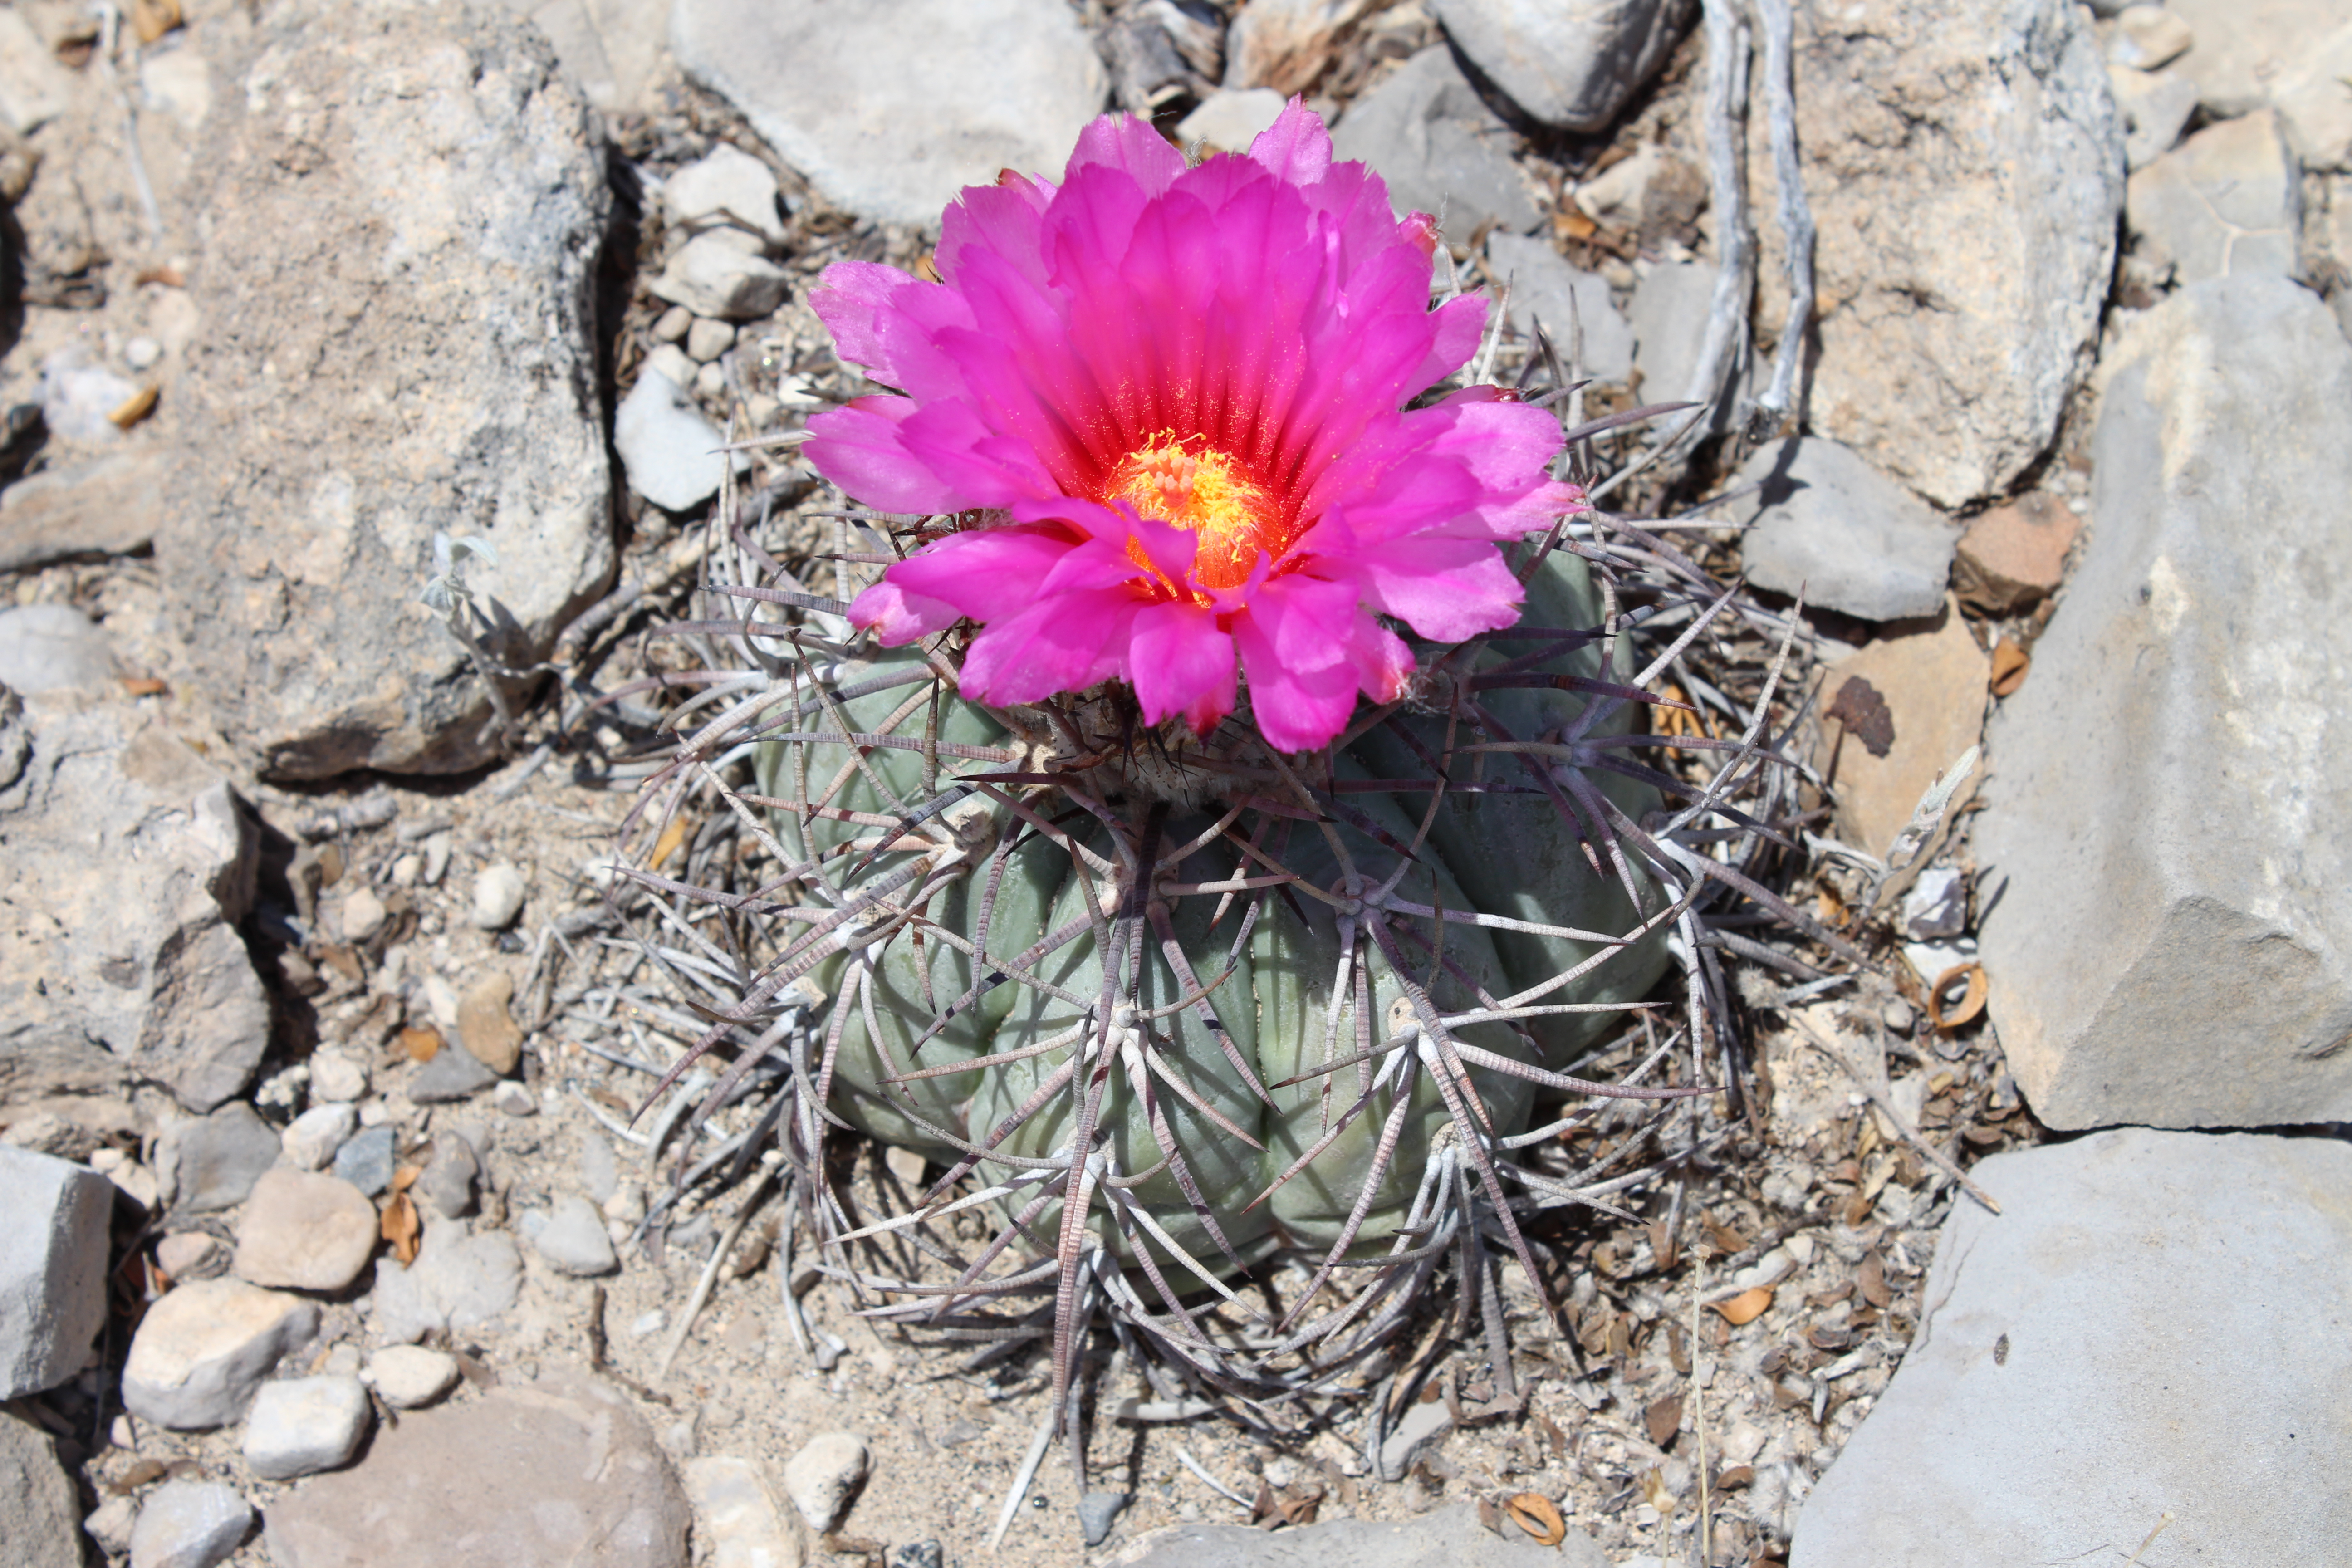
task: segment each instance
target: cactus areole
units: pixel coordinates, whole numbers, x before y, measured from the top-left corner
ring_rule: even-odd
[[[832,1240],[976,1210],[992,1237],[906,1309],[934,1319],[1019,1290],[1052,1296],[1062,1387],[1075,1324],[1097,1309],[1203,1367],[1262,1366],[1267,1350],[1340,1358],[1391,1331],[1435,1263],[1491,1240],[1531,1266],[1512,1155],[1539,1094],[1604,1091],[1562,1070],[1654,985],[1687,895],[1643,835],[1658,776],[1628,761],[1641,693],[1611,678],[1610,616],[1570,532],[1584,494],[1549,474],[1563,441],[1556,415],[1490,385],[1427,397],[1479,348],[1485,301],[1430,302],[1435,227],[1424,215],[1396,220],[1378,176],[1332,157],[1321,122],[1296,102],[1248,153],[1190,165],[1144,123],[1108,117],[1087,131],[1061,184],[1009,174],[949,209],[932,283],[877,264],[837,264],[812,300],[850,361],[892,389],[811,420],[807,458],[856,502],[924,521],[843,618],[768,623],[774,669],[750,748],[775,848],[813,889],[759,994],[814,983],[797,1116],[830,1115],[946,1167],[921,1208]],[[1295,1247],[1314,1276],[1239,1363],[1191,1302],[1235,1307],[1235,1274]]]

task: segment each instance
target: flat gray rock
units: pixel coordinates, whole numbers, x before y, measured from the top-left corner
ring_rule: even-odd
[[[357,1377],[333,1374],[268,1381],[260,1386],[247,1417],[241,1450],[252,1473],[266,1479],[285,1480],[341,1467],[352,1459],[368,1428],[372,1413],[366,1389]]]
[[[2109,75],[2124,132],[2126,169],[2137,173],[2172,149],[2197,105],[2197,84],[2174,70],[2145,71],[2111,66]]]
[[[1488,268],[1498,279],[1510,279],[1508,313],[1513,327],[1529,338],[1538,321],[1566,366],[1569,362],[1572,323],[1581,335],[1580,375],[1611,384],[1623,384],[1633,368],[1635,344],[1632,329],[1615,307],[1608,283],[1601,276],[1574,268],[1542,237],[1497,232],[1490,237],[1486,247]]]
[[[362,1463],[308,1481],[271,1505],[265,1523],[269,1550],[279,1568],[370,1568],[384,1563],[496,1564],[498,1568],[686,1568],[691,1512],[677,1480],[646,1425],[624,1398],[598,1384],[543,1379],[536,1384],[499,1388],[476,1402],[410,1414],[378,1436]],[[530,1481],[530,1506],[517,1506],[516,1480],[525,1475]]]
[[[2190,287],[2146,313],[2110,352],[2095,438],[2092,527],[2072,583],[2034,650],[2033,673],[1989,729],[1992,776],[1974,834],[1991,1012],[2015,1079],[2044,1122],[2064,1130],[2114,1124],[2252,1127],[2352,1118],[2352,796],[2342,764],[2352,745],[2340,672],[2352,668],[2352,628],[2337,591],[2351,548],[2352,351],[2316,297],[2282,278],[2244,276]]]
[[[53,1387],[73,1376],[91,1359],[91,1343],[105,1321],[105,1279],[109,1259],[113,1184],[87,1167],[16,1147],[0,1147],[0,1399],[13,1399]]]
[[[130,1557],[131,1568],[211,1568],[230,1557],[252,1530],[253,1509],[234,1487],[215,1482],[178,1479],[164,1482],[145,1498],[131,1533]]]
[[[1820,354],[1808,401],[1810,432],[1857,448],[1877,468],[1945,508],[2005,493],[2052,442],[2068,401],[2092,365],[2112,275],[2124,183],[2122,133],[2097,42],[2074,0],[2007,0],[2000,5],[1921,5],[1911,0],[1855,0],[1834,7],[1796,7],[1797,118],[1808,193],[1818,226],[1817,296],[1835,305],[1819,323]],[[1771,328],[1785,311],[1785,273],[1779,226],[1759,216],[1759,318]],[[1769,159],[1759,153],[1749,163],[1753,212],[1769,215],[1777,202]]]
[[[413,1342],[434,1330],[464,1330],[485,1322],[513,1308],[520,1293],[522,1261],[511,1239],[498,1231],[471,1236],[463,1221],[446,1220],[428,1226],[417,1258],[405,1268],[391,1258],[378,1258],[374,1291],[373,1330],[383,1342]]]
[[[1424,49],[1351,105],[1332,132],[1336,158],[1364,161],[1386,181],[1392,207],[1401,215],[1416,210],[1440,217],[1446,236],[1465,242],[1488,221],[1514,234],[1534,229],[1543,216],[1511,155],[1510,131],[1478,96],[1445,47]]]
[[[2261,272],[2291,278],[2300,273],[2301,175],[2275,113],[2266,110],[2204,129],[2130,177],[2126,216],[2144,259],[2156,268],[2170,268],[2175,282],[2188,284],[2221,277]]]
[[[144,446],[53,467],[18,480],[0,492],[0,571],[21,571],[61,561],[127,554],[151,546],[161,520],[162,492],[171,471],[170,461],[160,448]]]
[[[531,1216],[541,1222],[530,1228],[532,1247],[561,1273],[586,1279],[613,1273],[620,1267],[602,1214],[585,1199],[572,1194],[558,1197],[544,1215]]]
[[[411,1099],[420,1104],[439,1104],[464,1100],[497,1083],[496,1074],[455,1039],[448,1039],[432,1058],[417,1068],[407,1088]]]
[[[1580,133],[1606,130],[1633,95],[1662,66],[1698,9],[1690,0],[1433,0],[1432,8],[1453,42],[1524,111],[1546,124]]]
[[[69,605],[36,604],[0,610],[0,682],[21,693],[39,693],[75,688],[101,692],[115,682],[116,668],[110,641],[103,630]]]
[[[2352,1343],[2345,1337],[2345,1258],[2352,1253],[2352,1147],[2337,1140],[2200,1135],[2126,1129],[1986,1159],[1971,1173],[2003,1206],[2000,1217],[1957,1202],[1922,1290],[1927,1315],[1898,1372],[1808,1500],[1796,1526],[1790,1568],[1981,1568],[1987,1564],[2123,1562],[2163,1523],[2142,1564],[2314,1563],[2340,1561],[2352,1532],[2352,1493],[2325,1481],[2352,1461]]]
[[[173,1156],[165,1163],[174,1177],[174,1209],[190,1214],[215,1211],[246,1202],[262,1175],[278,1162],[281,1140],[247,1102],[236,1101],[202,1119],[180,1124],[168,1138]]]
[[[54,1440],[32,1422],[12,1414],[0,1413],[0,1560],[16,1568],[84,1568],[79,1523],[81,1510],[73,1479],[58,1459]]]
[[[1759,587],[1793,596],[1802,586],[1809,605],[1878,622],[1933,615],[1941,607],[1959,531],[1847,447],[1826,440],[1793,438],[1760,448],[1739,473],[1738,486],[1760,485],[1759,497],[1738,503],[1743,520],[1754,523],[1742,543],[1749,580]]]
[[[863,216],[913,226],[936,226],[946,205],[966,185],[991,184],[1003,168],[1058,177],[1082,128],[1105,107],[1109,81],[1092,42],[1063,0],[677,0],[671,20],[672,50],[684,71],[731,102],[782,160],[799,171],[833,204]]]
[[[223,723],[268,777],[310,780],[364,766],[404,773],[459,772],[497,755],[491,703],[464,647],[415,601],[436,570],[435,535],[479,540],[496,552],[466,567],[482,642],[509,668],[530,668],[614,574],[612,488],[599,398],[593,289],[609,205],[601,131],[536,29],[499,5],[388,0],[380,5],[267,14],[240,58],[223,63],[214,108],[192,149],[191,210],[209,214],[189,273],[205,325],[172,389],[184,455],[156,547],[158,571]]]
[[[284,1354],[309,1342],[318,1330],[318,1309],[301,1299],[224,1278],[181,1285],[151,1306],[132,1341],[121,1382],[122,1406],[136,1417],[175,1430],[205,1430],[229,1425],[245,1411],[262,1380]]]
[[[1572,1528],[1557,1548],[1545,1548],[1510,1525],[1500,1537],[1480,1525],[1474,1507],[1466,1502],[1399,1523],[1351,1519],[1273,1532],[1235,1525],[1191,1524],[1165,1528],[1142,1537],[1114,1560],[1118,1568],[1515,1568],[1542,1564],[1554,1568],[1606,1568],[1610,1559],[1589,1537]]]

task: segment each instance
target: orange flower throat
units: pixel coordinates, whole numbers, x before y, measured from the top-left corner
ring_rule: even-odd
[[[1129,501],[1141,516],[1166,522],[1198,535],[1193,577],[1202,586],[1220,590],[1245,584],[1262,551],[1278,559],[1286,546],[1280,504],[1229,458],[1197,437],[1179,442],[1171,432],[1162,432],[1121,460],[1109,474],[1103,500]],[[1128,550],[1138,564],[1150,569],[1150,562],[1132,542]]]

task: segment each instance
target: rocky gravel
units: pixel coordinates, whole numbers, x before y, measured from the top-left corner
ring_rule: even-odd
[[[2344,1534],[2332,1442],[2347,1004],[2342,608],[2352,370],[2352,28],[2323,0],[1798,9],[1791,124],[1819,246],[1794,413],[1748,427],[1792,316],[1768,56],[1757,33],[1742,121],[1711,125],[1706,7],[1676,0],[1557,7],[1493,0],[555,1],[531,8],[179,0],[94,17],[64,4],[0,8],[0,190],[11,216],[0,386],[0,1562],[153,1565],[999,1563],[1973,1563],[2111,1552],[2144,1562],[2329,1561]],[[1586,415],[1695,396],[1690,438],[1662,450],[1637,427],[1595,442],[1618,507],[1717,576],[1808,607],[1778,742],[1817,779],[1775,887],[1874,961],[1843,981],[1743,967],[1744,1121],[1612,1215],[1546,1212],[1551,1315],[1507,1271],[1511,1378],[1429,1322],[1320,1405],[1251,1415],[1139,1393],[1091,1408],[1082,1468],[1035,1449],[1051,1380],[1034,1346],[942,1345],[877,1323],[791,1224],[751,1098],[694,1123],[708,1069],[646,1100],[703,1026],[635,939],[661,917],[614,872],[614,838],[698,664],[666,622],[697,616],[714,500],[808,593],[840,592],[862,546],[787,444],[720,450],[862,392],[805,302],[830,262],[924,266],[944,201],[1003,167],[1051,171],[1107,103],[1212,147],[1242,147],[1295,92],[1408,204],[1445,212],[1440,285],[1512,294],[1500,374],[1536,362],[1535,327],[1579,367]],[[1657,725],[1718,739],[1771,650],[1690,648]],[[757,876],[755,837],[718,816],[681,820],[655,861],[680,878]],[[940,1173],[901,1152],[844,1145],[845,1191],[876,1209]],[[1562,1143],[1561,1160],[1648,1162],[1660,1134],[1619,1105]],[[1715,167],[1745,163],[1737,213]]]

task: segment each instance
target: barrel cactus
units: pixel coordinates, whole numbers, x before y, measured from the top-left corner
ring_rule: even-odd
[[[1484,300],[1429,302],[1436,230],[1425,216],[1396,220],[1376,175],[1333,161],[1320,122],[1296,103],[1248,154],[1189,163],[1142,123],[1108,118],[1088,131],[1060,184],[1008,174],[949,210],[931,281],[869,262],[836,265],[814,301],[847,359],[889,389],[810,421],[803,455],[855,503],[870,548],[835,553],[858,594],[816,594],[734,530],[709,585],[714,616],[689,627],[715,666],[656,805],[699,789],[720,797],[776,863],[750,891],[698,889],[638,871],[668,896],[714,900],[778,934],[703,1042],[739,1052],[715,1102],[762,1061],[773,1064],[806,1215],[844,1259],[877,1231],[921,1231],[929,1278],[857,1277],[898,1303],[874,1310],[976,1333],[1050,1332],[1060,1398],[1087,1322],[1233,1390],[1299,1389],[1366,1354],[1407,1319],[1424,1283],[1458,1266],[1467,1312],[1492,1249],[1536,1270],[1518,1215],[1561,1190],[1519,1158],[1593,1094],[1667,1100],[1706,1092],[1700,903],[1718,885],[1731,782],[1752,775],[1756,739],[1700,741],[1733,754],[1705,789],[1656,769],[1621,583],[1672,552],[1599,538],[1581,489],[1555,475],[1565,433],[1546,400],[1475,383],[1435,395],[1481,344]],[[855,1214],[833,1194],[826,1130],[844,1126],[926,1155],[937,1177],[908,1213]],[[1591,1083],[1570,1070],[1682,961],[1689,1014],[1628,1083]],[[1683,611],[1684,645],[1725,607],[1692,572],[1643,595]],[[1244,1286],[1276,1255],[1303,1259],[1307,1278],[1271,1311]],[[976,1247],[940,1227],[950,1215],[983,1216]],[[1654,1081],[1678,1037],[1683,1083]]]

